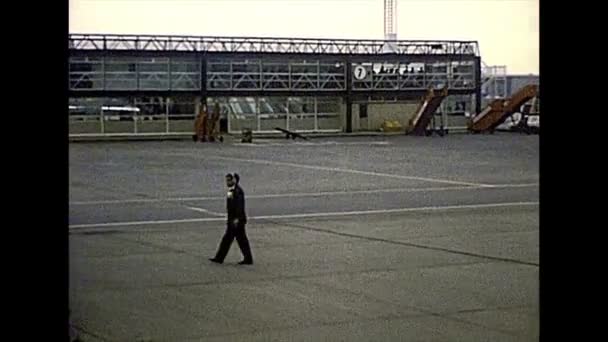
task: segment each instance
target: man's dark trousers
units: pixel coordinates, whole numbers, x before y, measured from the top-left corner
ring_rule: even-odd
[[[229,222],[225,233],[221,241],[220,246],[215,259],[223,262],[227,254],[234,239],[236,238],[237,242],[242,253],[245,261],[253,261],[249,242],[245,230],[245,223],[239,222],[236,226],[233,222]]]

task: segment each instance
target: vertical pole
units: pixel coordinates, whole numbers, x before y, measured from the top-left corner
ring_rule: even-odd
[[[106,69],[105,65],[106,61],[106,57],[104,54],[101,58],[102,62],[102,88],[105,92],[106,88],[106,74],[105,69]]]
[[[261,103],[262,98],[260,97],[256,97],[257,107],[257,113],[256,117],[257,119],[257,131],[260,131],[261,129],[261,120],[260,116],[261,110]]]
[[[446,108],[447,106],[445,102],[446,101],[442,101],[442,108],[441,113],[442,111],[441,123],[442,133],[444,133],[447,128],[447,113]],[[447,101],[447,98],[446,99]]]
[[[202,103],[202,98],[199,96],[195,96],[194,98],[195,104],[194,108],[195,106],[194,113],[195,117],[199,114],[202,108],[201,109]]]
[[[288,61],[288,90],[292,91],[292,61]]]
[[[263,81],[264,77],[262,61],[261,59],[258,60],[259,70],[259,84],[258,82],[259,87],[258,89],[262,90],[263,88]]]
[[[230,60],[230,67],[229,71],[230,83],[230,90],[233,90],[233,81],[234,77],[233,72],[233,62],[234,61]]]
[[[101,132],[103,134],[105,134],[105,127],[104,120],[103,105],[99,108],[101,109],[100,114]]]
[[[205,101],[204,103],[206,103],[207,83],[207,60],[206,56],[203,55],[200,60],[200,90],[203,97]]]
[[[345,64],[346,66],[346,87],[347,85],[346,92],[346,130],[347,134],[352,132],[352,64],[349,58],[346,58]]]
[[[202,55],[199,60],[200,66],[200,71],[199,86],[201,98],[200,103],[207,106],[207,113],[208,117],[211,117],[211,111],[207,105],[207,60],[206,55]],[[221,117],[218,117],[217,125],[220,126]],[[198,109],[195,114],[196,115],[200,114],[199,113]]]
[[[227,106],[228,104],[229,109],[227,113],[227,129],[229,134],[232,133],[231,124],[231,112],[232,110],[230,104],[230,99],[228,96],[226,99]]]
[[[290,119],[289,121],[290,113],[289,108],[290,98],[288,97],[286,101],[287,106],[286,107],[286,130],[290,130],[290,124],[289,126]]]
[[[165,123],[166,129],[165,133],[169,133],[169,104],[170,98],[168,95],[165,99]]]
[[[166,90],[171,90],[172,88],[172,80],[171,71],[172,57],[169,57],[168,60],[167,72],[168,76],[168,89]]]
[[[135,69],[136,79],[136,86],[135,90],[139,90],[140,88],[140,81],[139,62],[139,58],[134,58]]]
[[[134,111],[132,116],[134,127],[134,133],[137,134],[138,132],[138,126],[137,122],[138,118],[137,113],[139,112],[135,111]],[[135,99],[134,104],[135,107],[138,108],[137,105],[137,99]]]
[[[321,61],[317,60],[317,73],[316,77],[317,81],[316,84],[317,90],[320,89],[320,62]]]
[[[475,113],[476,115],[480,113],[481,111],[481,58],[476,56],[475,61]]]
[[[318,127],[318,98],[316,95],[314,98],[314,130],[315,132],[319,130]]]

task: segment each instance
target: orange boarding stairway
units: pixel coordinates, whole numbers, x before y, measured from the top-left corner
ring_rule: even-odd
[[[210,114],[208,113],[206,105],[201,106],[199,113],[195,120],[194,126],[194,130],[193,141],[208,142],[206,141],[212,142],[216,141],[216,139],[222,142],[223,138],[219,133],[219,129],[218,124],[220,116],[220,109],[219,104],[216,103],[213,112]]]
[[[201,106],[199,113],[196,118],[194,124],[194,133],[192,137],[194,142],[201,141],[199,142],[206,141],[207,129],[208,115],[207,111],[206,106]]]
[[[406,134],[422,136],[427,134],[426,130],[435,112],[445,97],[447,97],[448,93],[447,87],[436,91],[430,87],[427,92],[427,93],[420,104],[413,118],[409,122]]]
[[[538,95],[538,85],[526,85],[519,90],[508,99],[498,99],[493,101],[480,113],[471,120],[469,124],[469,130],[476,133],[483,132],[492,132],[495,128],[501,124],[511,115],[516,111],[525,103]]]

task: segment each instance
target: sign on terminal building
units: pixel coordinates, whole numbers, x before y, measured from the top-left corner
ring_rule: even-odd
[[[359,81],[371,79],[373,75],[397,75],[395,74],[403,75],[409,73],[419,73],[424,71],[424,64],[420,63],[396,63],[385,62],[381,63],[367,63],[353,64],[353,78]]]

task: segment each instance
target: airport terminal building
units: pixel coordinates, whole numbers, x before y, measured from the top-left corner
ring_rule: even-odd
[[[84,34],[70,34],[69,39],[69,136],[192,135],[195,117],[204,102],[211,108],[217,103],[221,109],[220,130],[229,133],[239,133],[245,128],[262,133],[276,132],[277,127],[299,132],[345,132],[378,130],[384,120],[397,120],[405,127],[429,88],[447,88],[449,96],[442,106],[442,115],[449,115],[446,125],[465,126],[465,113],[479,113],[482,105],[482,88],[481,61],[477,41],[403,41],[324,39],[208,37]]]

